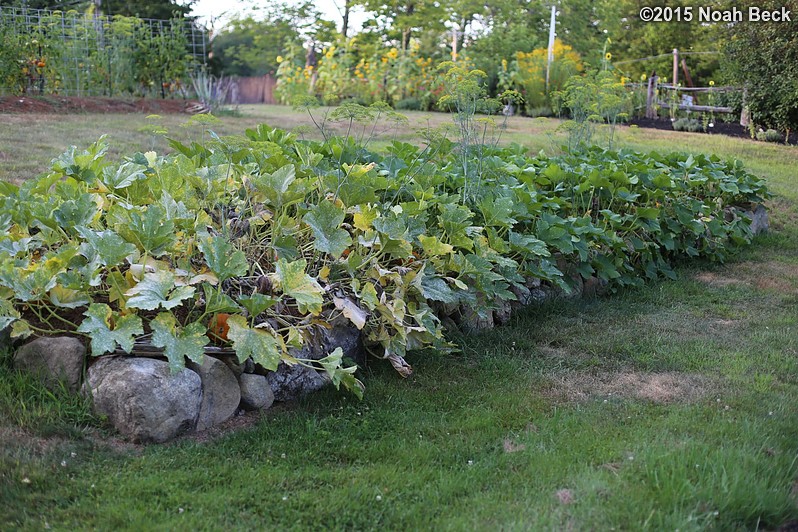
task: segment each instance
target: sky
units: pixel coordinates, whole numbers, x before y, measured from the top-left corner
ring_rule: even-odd
[[[209,27],[213,21],[214,30],[218,31],[229,20],[237,15],[251,14],[258,19],[258,7],[265,7],[275,2],[268,0],[196,0],[191,14],[199,17],[201,22],[206,23]],[[335,5],[342,6],[344,0],[315,0],[315,4],[323,14],[326,19],[336,22],[340,30],[341,22],[341,16]],[[365,17],[362,12],[353,12],[350,16],[350,27],[355,31],[359,30]]]

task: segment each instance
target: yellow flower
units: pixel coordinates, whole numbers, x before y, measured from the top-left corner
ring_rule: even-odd
[[[641,81],[645,81],[647,78],[647,76],[644,72],[641,76]]]
[[[502,67],[503,71],[507,72],[507,61],[506,59],[502,59]]]
[[[714,86],[715,84],[716,83],[712,80],[710,80],[709,83],[710,86]]]
[[[276,58],[276,60],[278,63],[282,63],[284,60],[284,58],[280,55],[279,54]]]
[[[609,61],[612,59],[612,54],[608,52],[605,54],[605,58],[608,62]]]

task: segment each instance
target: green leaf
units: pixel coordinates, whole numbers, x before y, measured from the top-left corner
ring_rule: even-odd
[[[56,284],[49,292],[51,302],[57,307],[66,308],[76,308],[88,305],[91,301],[89,294],[78,290],[70,289],[64,287],[58,284]]]
[[[484,218],[484,226],[507,227],[512,227],[517,221],[511,217],[513,209],[513,200],[509,197],[504,197],[494,198],[485,196],[479,206]]]
[[[29,323],[23,319],[18,319],[13,322],[11,331],[9,336],[13,339],[22,339],[26,338],[31,335],[33,331],[30,327]]]
[[[265,173],[251,177],[251,182],[255,187],[268,201],[272,206],[280,208],[285,202],[290,202],[295,194],[289,194],[289,190],[296,179],[296,167],[292,164],[288,164],[278,169],[271,174]]]
[[[233,246],[228,240],[221,236],[214,236],[199,240],[198,246],[205,258],[205,260],[211,270],[217,277],[220,283],[227,279],[244,275],[247,273],[249,266],[245,254],[239,250],[233,251]]]
[[[175,287],[175,277],[172,272],[161,270],[146,273],[142,280],[124,294],[130,297],[127,302],[127,308],[138,308],[146,310],[154,310],[162,306],[166,310],[179,306],[183,300],[191,298],[195,292],[195,288],[190,286]]]
[[[14,307],[12,302],[8,299],[0,298],[0,331],[4,329],[13,322],[20,318],[20,314]]]
[[[91,356],[99,356],[105,353],[115,351],[117,344],[126,352],[130,353],[134,345],[135,337],[144,334],[141,317],[133,314],[123,316],[113,312],[108,305],[94,302],[84,314],[86,317],[76,331],[88,334],[91,340]]]
[[[307,262],[303,259],[289,263],[284,259],[279,259],[276,268],[276,272],[270,276],[274,285],[286,295],[296,300],[300,313],[305,313],[319,314],[322,309],[324,291],[315,279],[305,273]]]
[[[95,252],[103,265],[110,266],[119,265],[128,256],[136,252],[136,246],[123,240],[121,236],[112,230],[94,231],[86,227],[79,226],[75,228],[82,238],[84,238]]]
[[[314,248],[321,252],[328,253],[335,258],[340,257],[344,250],[352,244],[352,239],[347,231],[340,228],[345,216],[344,211],[328,201],[322,201],[303,217],[303,221],[311,227],[314,235]]]
[[[115,172],[111,167],[104,168],[102,174],[102,180],[105,185],[112,189],[117,190],[129,187],[136,181],[146,179],[146,166],[132,162],[125,162],[118,167]]]
[[[418,276],[415,283],[424,298],[428,300],[439,301],[448,304],[453,304],[458,302],[459,298],[455,291],[451,289],[447,283],[443,278],[436,276]]]
[[[343,353],[341,347],[337,347],[334,351],[327,356],[321,359],[316,361],[322,367],[329,377],[334,386],[339,390],[341,383],[347,389],[353,393],[360,399],[362,399],[365,388],[362,382],[355,378],[353,374],[357,371],[357,366],[352,366],[346,368],[342,367]]]
[[[77,226],[88,225],[92,220],[98,211],[98,207],[95,202],[93,194],[86,193],[81,195],[77,200],[69,200],[62,203],[53,213],[56,222],[63,228],[68,229],[72,229]]]
[[[203,283],[203,287],[205,298],[205,312],[209,314],[220,313],[236,313],[241,311],[240,306],[229,296],[222,291],[221,287],[215,287],[207,283]]]
[[[152,339],[153,345],[164,349],[164,353],[168,360],[172,373],[176,373],[185,367],[185,356],[197,364],[202,364],[204,357],[204,347],[210,342],[206,334],[208,329],[198,322],[193,322],[181,329],[177,324],[175,316],[167,312],[159,313],[157,317],[150,322],[150,326],[153,332]]]
[[[174,222],[167,219],[163,206],[151,204],[143,214],[135,210],[129,212],[130,222],[125,226],[116,226],[115,228],[125,239],[138,245],[142,252],[155,256],[163,255],[176,239]]]
[[[636,210],[637,215],[641,218],[652,220],[657,219],[660,213],[660,209],[655,207],[637,207]]]
[[[270,331],[259,328],[250,328],[245,318],[239,315],[231,315],[226,322],[229,327],[228,335],[239,361],[242,363],[251,357],[254,362],[271,371],[276,371],[281,358],[282,342]]]
[[[238,302],[247,309],[251,317],[257,316],[269,308],[277,304],[279,300],[263,294],[255,293],[247,297],[239,297]]]

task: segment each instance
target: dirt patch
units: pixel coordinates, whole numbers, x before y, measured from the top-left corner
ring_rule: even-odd
[[[757,288],[761,290],[774,291],[784,294],[798,294],[798,263],[791,263],[776,261],[767,261],[763,262],[744,262],[734,267],[746,277],[750,279],[750,283]]]
[[[732,277],[728,277],[715,272],[702,272],[695,275],[695,279],[712,287],[722,288],[733,285],[748,285],[748,283],[744,280]]]
[[[571,401],[584,401],[600,398],[610,399],[615,398],[644,400],[660,404],[679,402],[693,402],[712,393],[716,388],[708,378],[699,375],[671,372],[659,373],[622,372],[596,375],[576,373],[554,380],[550,395],[556,398]]]
[[[177,114],[186,113],[188,107],[194,105],[197,101],[177,99],[145,99],[141,98],[133,99],[109,98],[84,98],[60,96],[6,96],[0,98],[0,113],[23,114],[42,114],[135,113],[158,114]]]

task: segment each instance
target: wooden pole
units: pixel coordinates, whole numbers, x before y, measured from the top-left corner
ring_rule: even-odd
[[[688,87],[694,87],[693,82],[684,58],[681,58],[681,64],[682,70],[685,76],[686,83]],[[693,95],[693,100],[694,104],[699,104],[697,95]]]
[[[672,83],[675,89],[678,83],[678,60],[679,58],[678,53],[678,49],[674,48],[673,51],[673,72]]]
[[[657,118],[655,103],[655,90],[657,82],[657,77],[655,73],[652,73],[651,77],[649,77],[647,90],[646,111],[646,118]]]

